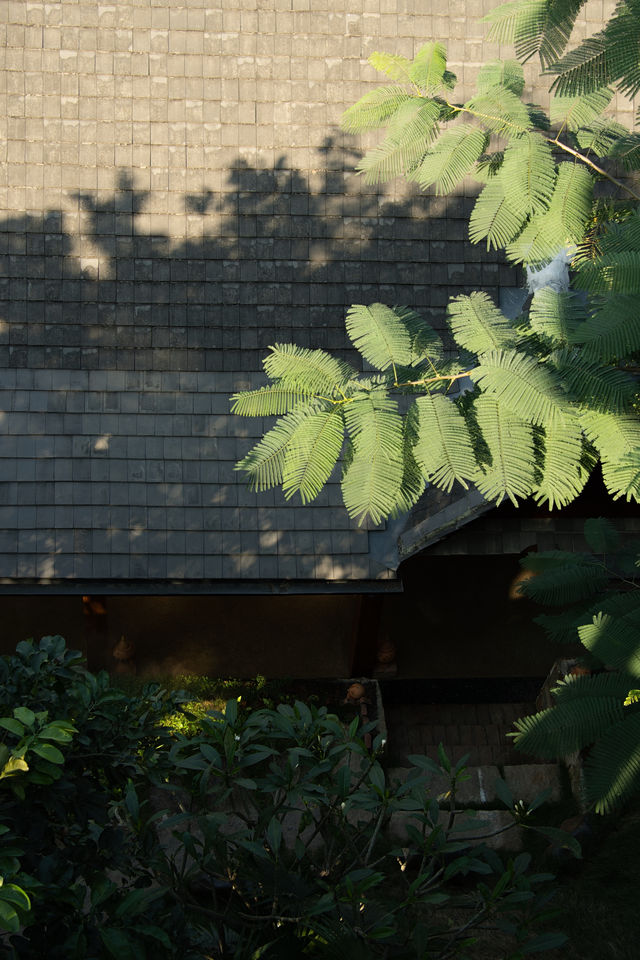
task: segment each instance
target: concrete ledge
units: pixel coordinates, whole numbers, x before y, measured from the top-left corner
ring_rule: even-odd
[[[560,766],[556,764],[523,764],[523,765],[504,766],[504,778],[515,799],[524,801],[528,803],[534,800],[537,795],[548,788],[551,792],[547,802],[555,803],[563,799],[564,793]]]

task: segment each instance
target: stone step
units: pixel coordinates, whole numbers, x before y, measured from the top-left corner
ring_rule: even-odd
[[[438,744],[442,743],[451,761],[456,762],[465,754],[469,754],[469,762],[478,766],[526,763],[535,762],[535,758],[530,758],[515,750],[507,734],[513,729],[514,721],[535,711],[535,705],[528,703],[480,703],[476,704],[414,704],[392,705],[385,710],[387,730],[387,755],[389,764],[399,766],[405,762],[407,755],[418,753],[436,757]]]
[[[552,803],[560,802],[565,795],[563,771],[559,764],[539,763],[533,764],[504,765],[501,770],[495,765],[471,765],[466,768],[468,779],[459,784],[456,794],[458,806],[470,805],[476,807],[503,807],[496,789],[496,781],[500,778],[504,780],[512,793],[514,799],[530,803],[544,790],[550,790],[547,802]],[[445,801],[449,790],[449,781],[444,777],[434,777],[430,782],[430,791],[437,798]],[[387,767],[387,774],[389,781],[405,782],[411,769],[408,765],[399,767]]]

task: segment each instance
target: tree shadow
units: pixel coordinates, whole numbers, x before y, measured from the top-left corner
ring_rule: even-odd
[[[309,508],[295,510],[277,489],[258,494],[247,490],[234,465],[261,435],[264,423],[230,416],[229,395],[261,381],[262,360],[269,345],[282,341],[331,351],[360,363],[345,334],[344,315],[350,304],[380,302],[414,306],[441,329],[449,296],[481,287],[497,296],[500,282],[516,282],[513,273],[465,241],[471,199],[460,195],[445,200],[413,194],[391,201],[344,170],[358,159],[337,140],[329,138],[321,148],[316,173],[291,169],[284,155],[268,170],[237,161],[218,193],[205,182],[199,191],[179,197],[173,214],[154,221],[155,195],[136,186],[135,171],[119,170],[112,194],[76,191],[67,208],[24,213],[0,222],[0,360],[6,415],[0,417],[0,577],[105,581],[142,580],[346,580],[389,575],[384,549],[374,556],[366,527],[358,530],[342,508],[338,484],[331,482]]]
[[[63,209],[19,216],[0,224],[1,253],[0,312],[3,365],[19,367],[90,368],[128,367],[124,351],[136,351],[135,368],[153,370],[166,361],[154,351],[174,350],[177,369],[256,370],[259,359],[253,352],[283,339],[295,339],[300,345],[348,350],[343,329],[344,312],[351,303],[381,302],[412,305],[441,328],[448,296],[480,287],[494,293],[500,283],[516,282],[509,270],[464,240],[472,199],[461,195],[444,200],[415,194],[394,202],[380,197],[378,189],[368,188],[344,168],[355,165],[358,155],[338,138],[328,138],[319,150],[319,173],[312,175],[290,168],[284,155],[269,170],[238,161],[230,172],[224,191],[216,194],[204,182],[200,192],[183,196],[184,213],[197,228],[197,236],[174,238],[166,231],[147,231],[140,225],[152,194],[136,187],[134,171],[120,170],[113,194],[106,199],[82,191],[72,195],[81,213],[83,237],[74,236],[66,227],[68,216]]]

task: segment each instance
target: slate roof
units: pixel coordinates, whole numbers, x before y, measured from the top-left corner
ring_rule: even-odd
[[[0,4],[0,54],[2,58],[0,234],[0,578],[6,590],[72,587],[162,589],[188,581],[191,589],[270,589],[283,582],[336,590],[339,584],[393,585],[397,528],[375,531],[354,526],[343,511],[337,482],[304,509],[276,493],[252,495],[232,468],[266,426],[229,415],[229,395],[262,382],[261,359],[270,343],[287,341],[349,353],[342,322],[348,304],[375,301],[413,305],[439,326],[450,295],[482,287],[494,296],[517,281],[514,272],[464,242],[472,196],[423,197],[400,183],[377,191],[352,174],[362,142],[341,136],[337,126],[342,109],[360,97],[377,77],[365,60],[375,48],[411,56],[426,39],[447,37],[452,68],[468,86],[481,63],[499,51],[484,42],[479,16],[493,4],[452,0],[445,9],[430,0],[355,0],[344,6],[330,0],[268,0],[250,6],[242,0],[123,0],[98,5],[92,0]]]

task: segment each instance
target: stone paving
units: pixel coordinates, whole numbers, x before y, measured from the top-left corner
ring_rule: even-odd
[[[536,759],[515,750],[506,734],[513,729],[514,720],[536,711],[534,703],[519,703],[433,704],[415,704],[389,705],[384,709],[387,728],[387,758],[390,766],[403,766],[408,755],[418,753],[436,757],[438,744],[442,742],[451,760],[456,761],[466,753],[470,753],[469,764],[476,765],[535,764]]]

